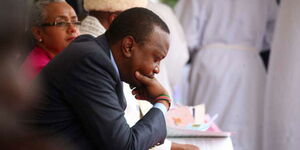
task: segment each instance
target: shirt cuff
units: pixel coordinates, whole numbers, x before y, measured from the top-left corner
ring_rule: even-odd
[[[166,115],[167,111],[167,109],[165,105],[161,103],[156,103],[152,106],[155,108],[158,108],[159,109],[163,112],[164,116]]]
[[[152,150],[171,150],[171,148],[172,142],[169,140],[165,139],[164,144],[158,146],[154,146],[156,147],[149,149]]]

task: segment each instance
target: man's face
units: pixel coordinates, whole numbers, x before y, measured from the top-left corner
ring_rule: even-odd
[[[160,70],[160,61],[165,58],[168,52],[169,46],[169,34],[164,31],[158,27],[154,27],[154,28],[153,32],[149,35],[147,40],[145,42],[137,44],[132,56],[130,65],[131,64],[130,68],[128,81],[130,85],[136,87],[140,87],[141,83],[137,80],[135,76],[135,72],[138,71],[142,74],[150,78],[153,78],[155,74],[158,74]]]

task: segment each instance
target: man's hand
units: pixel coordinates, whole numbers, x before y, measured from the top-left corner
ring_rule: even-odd
[[[198,147],[190,144],[180,144],[172,142],[171,149],[172,150],[200,150]]]
[[[135,75],[137,79],[142,85],[141,87],[134,88],[132,92],[133,95],[135,95],[135,98],[138,99],[142,100],[146,100],[153,104],[156,97],[157,97],[162,94],[168,95],[168,93],[162,85],[158,82],[156,78],[151,78],[141,74],[141,73],[137,71],[135,74]],[[163,101],[160,102],[166,105],[169,105],[164,101]],[[167,107],[168,108],[170,106],[167,106]],[[133,88],[132,86],[131,88]]]

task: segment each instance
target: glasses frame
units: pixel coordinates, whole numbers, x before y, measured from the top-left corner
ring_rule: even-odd
[[[80,26],[81,24],[81,22],[79,21],[74,22],[70,22],[60,21],[61,22],[46,23],[40,24],[41,27],[54,27],[52,26],[61,27],[70,27],[71,24],[76,26]]]

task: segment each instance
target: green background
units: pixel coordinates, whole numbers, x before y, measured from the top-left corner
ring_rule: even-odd
[[[159,0],[162,2],[168,5],[173,8],[177,2],[179,0]]]

